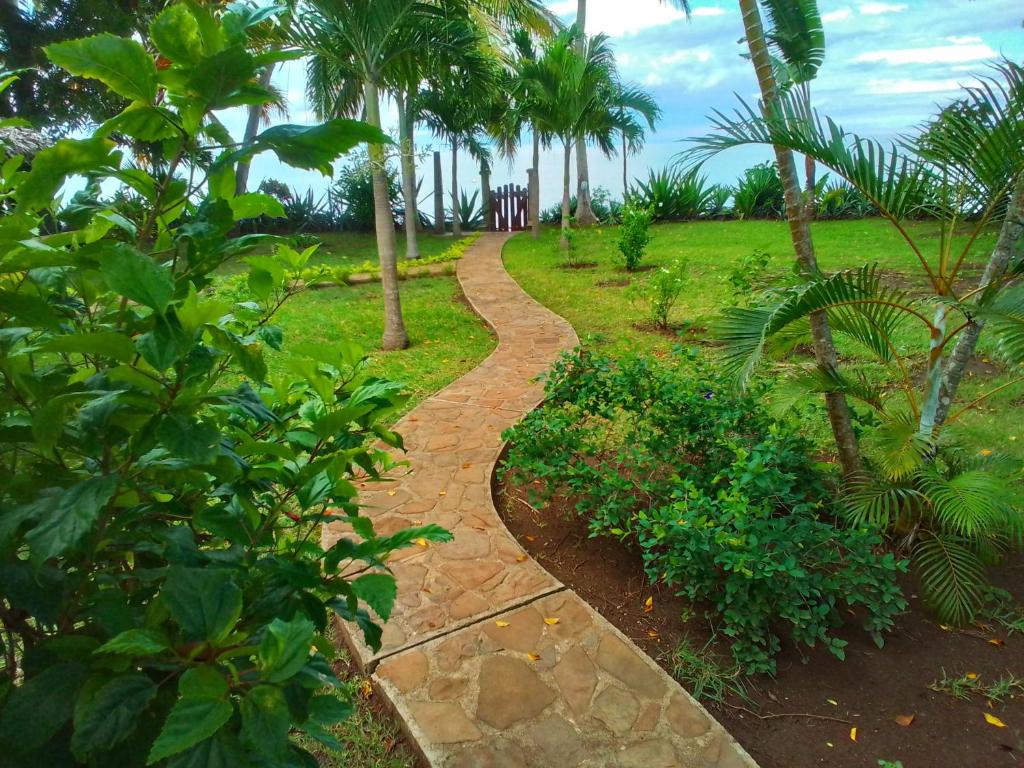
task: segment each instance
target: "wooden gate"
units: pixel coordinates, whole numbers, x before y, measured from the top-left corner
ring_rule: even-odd
[[[488,228],[494,231],[522,231],[527,229],[529,225],[529,217],[528,190],[516,185],[504,185],[491,192],[490,200]]]

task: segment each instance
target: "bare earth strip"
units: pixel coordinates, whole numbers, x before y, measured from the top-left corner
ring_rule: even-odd
[[[570,324],[529,298],[504,270],[500,253],[508,235],[486,234],[458,262],[457,275],[469,303],[499,336],[498,348],[480,366],[421,404],[395,427],[404,438],[411,470],[394,483],[376,486],[362,497],[379,533],[388,533],[413,525],[436,523],[453,532],[454,542],[402,551],[391,562],[399,586],[396,608],[385,629],[383,649],[374,655],[347,626],[342,628],[356,658],[391,705],[427,765],[448,768],[606,767],[627,768],[756,768],[755,763],[689,694],[620,632],[527,556],[500,520],[491,498],[491,477],[502,447],[501,433],[540,403],[544,388],[535,380],[559,355],[579,342]],[[323,536],[330,545],[342,532],[329,527]]]

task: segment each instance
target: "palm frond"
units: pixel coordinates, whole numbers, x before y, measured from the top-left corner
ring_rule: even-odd
[[[944,532],[969,539],[990,538],[1006,531],[1006,524],[1010,519],[1007,487],[996,475],[982,470],[965,471],[949,478],[945,477],[933,467],[928,467],[920,474],[920,487],[930,500],[932,516]]]
[[[785,65],[787,75],[794,83],[804,83],[813,79],[824,61],[825,53],[825,35],[816,0],[761,0],[761,5],[765,10],[769,23],[765,34],[771,50]]]
[[[844,491],[840,508],[844,516],[854,527],[883,531],[889,530],[902,520],[912,518],[915,512],[926,504],[926,497],[919,491],[910,485],[878,479],[867,479],[861,478],[850,483]]]
[[[930,533],[921,537],[913,550],[913,564],[919,579],[923,598],[944,622],[960,626],[970,623],[983,603],[987,585],[985,568],[977,554],[962,540],[955,537],[942,534]]]
[[[865,442],[884,477],[892,481],[902,480],[909,477],[923,466],[932,449],[932,445],[926,437],[921,434],[917,420],[911,413],[896,411],[887,414]]]

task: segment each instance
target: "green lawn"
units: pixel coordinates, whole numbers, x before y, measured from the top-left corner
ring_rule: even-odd
[[[644,308],[621,283],[647,280],[647,274],[626,275],[620,267],[616,227],[600,227],[576,233],[580,261],[598,263],[595,268],[567,269],[557,245],[557,231],[548,229],[537,242],[524,233],[511,240],[504,249],[505,266],[527,292],[572,323],[586,346],[614,356],[634,352],[666,355],[680,339],[638,327],[646,317]],[[785,278],[794,263],[786,222],[764,221],[730,221],[656,225],[651,230],[653,237],[644,264],[660,266],[680,258],[688,261],[688,285],[672,317],[677,326],[691,325],[688,340],[705,341],[707,327],[723,307],[740,301],[725,278],[741,258],[760,248],[771,255],[766,272],[757,279],[764,286]],[[825,271],[876,263],[885,270],[889,281],[912,292],[924,290],[923,271],[910,249],[892,226],[883,220],[865,220],[815,223],[814,236],[820,265]],[[966,439],[979,448],[1005,449],[1024,460],[1024,427],[1015,433],[1015,403],[1024,393],[1024,384],[1016,384],[987,400],[982,409],[964,417],[958,426]],[[907,324],[896,339],[896,347],[922,370],[928,337],[922,328]],[[971,399],[1011,379],[997,366],[985,374],[967,379],[961,388],[961,397]],[[847,363],[875,378],[883,374],[860,349],[839,339],[839,351]],[[929,223],[911,223],[908,228],[924,247],[926,256],[934,256],[938,246],[938,227]],[[987,232],[975,248],[978,263],[985,261],[997,233]],[[808,418],[808,428],[827,446],[826,424],[823,418]],[[992,350],[983,335],[980,350],[985,361]],[[982,264],[974,263],[965,274],[970,277],[978,276]]]

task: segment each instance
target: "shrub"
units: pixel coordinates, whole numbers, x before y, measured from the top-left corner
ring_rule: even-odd
[[[854,219],[877,215],[877,208],[866,198],[862,192],[843,180],[828,181],[826,176],[816,203],[816,214],[819,219]]]
[[[331,188],[331,198],[333,206],[339,211],[339,228],[350,231],[372,231],[375,226],[375,213],[373,191],[372,171],[367,153],[362,150],[349,155],[346,163],[340,171],[337,180]],[[404,219],[404,210],[401,195],[401,190],[396,171],[390,163],[386,167],[386,176],[389,198],[396,224],[400,224]]]
[[[649,579],[663,582],[693,601],[731,644],[733,656],[746,672],[773,672],[780,644],[779,627],[786,626],[795,642],[810,646],[822,644],[841,659],[845,642],[833,633],[854,612],[878,643],[906,604],[894,579],[906,564],[880,552],[882,541],[876,534],[836,527],[828,513],[830,489],[807,455],[810,447],[795,425],[773,421],[759,404],[759,392],[735,396],[693,351],[667,363],[636,357],[617,362],[583,352],[561,358],[547,378],[547,402],[506,435],[512,444],[502,473],[544,482],[534,499],[570,498],[594,535],[614,536],[639,547]]]
[[[736,216],[741,219],[756,218],[781,218],[785,213],[785,203],[783,186],[775,163],[766,162],[747,169],[735,188],[733,209]]]
[[[653,215],[652,209],[639,206],[632,202],[628,202],[622,209],[621,222],[619,233],[618,247],[623,257],[625,269],[633,272],[639,265],[644,256],[651,238],[649,230]]]
[[[754,290],[759,283],[758,277],[762,277],[771,258],[770,253],[758,248],[744,256],[730,268],[725,277],[726,283],[734,290],[733,303],[740,305],[747,305],[751,301]]]
[[[669,264],[653,271],[645,281],[630,287],[629,294],[632,300],[643,305],[650,321],[658,327],[665,329],[670,328],[670,316],[686,287],[688,279],[688,263],[682,259],[676,259]]]
[[[672,221],[696,219],[709,214],[713,204],[717,199],[716,187],[708,185],[707,178],[695,170],[684,171],[666,168],[659,171],[650,170],[646,183],[638,180],[630,195],[638,205],[652,209],[654,221]]]
[[[5,766],[191,766],[309,765],[312,757],[289,739],[293,731],[337,747],[328,729],[351,711],[351,701],[330,667],[331,644],[322,636],[333,613],[355,623],[375,648],[396,596],[395,580],[382,564],[390,552],[418,538],[450,538],[436,526],[381,536],[358,510],[356,478],[371,482],[393,464],[378,444],[402,445],[385,424],[404,398],[400,385],[368,377],[364,356],[355,345],[297,348],[287,361],[291,375],[269,380],[263,350],[283,347],[273,314],[302,287],[294,279],[311,256],[263,234],[229,238],[238,220],[282,213],[279,201],[262,193],[234,197],[235,163],[266,150],[307,169],[327,169],[339,153],[364,141],[385,142],[383,133],[355,120],[270,128],[245,147],[232,143],[213,113],[260,95],[258,59],[247,53],[248,30],[267,17],[238,4],[212,14],[200,3],[167,5],[152,24],[161,70],[147,47],[131,39],[108,36],[50,45],[47,55],[75,75],[98,79],[135,103],[105,126],[135,140],[160,135],[170,168],[152,172],[123,166],[123,157],[104,136],[64,140],[37,154],[28,173],[9,160],[0,171],[0,188],[11,207],[1,223],[8,240],[0,284],[0,593],[3,652],[0,698],[0,746]],[[145,202],[141,225],[96,206],[73,228],[42,240],[38,234],[40,215],[72,172],[131,187]],[[260,244],[275,244],[268,254],[249,255],[246,300],[233,304],[208,291],[216,269]],[[351,531],[325,550],[317,533],[327,521],[345,522]],[[206,163],[196,188],[174,169],[194,167]],[[289,56],[261,53],[262,66]]]

